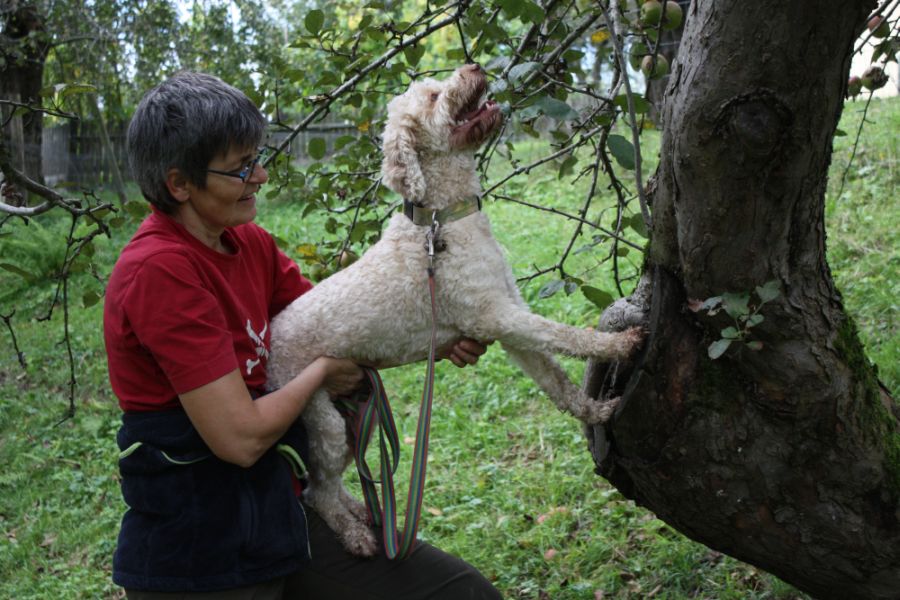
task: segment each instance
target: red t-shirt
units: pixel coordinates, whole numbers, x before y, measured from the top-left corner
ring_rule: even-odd
[[[178,395],[212,382],[238,367],[249,389],[261,392],[266,381],[266,366],[270,345],[269,320],[288,304],[313,286],[301,276],[297,265],[279,250],[269,233],[252,223],[226,229],[224,239],[236,253],[225,255],[206,246],[170,217],[155,210],[139,228],[118,259],[107,286],[104,310],[104,331],[110,380],[123,411],[153,411],[179,406]]]

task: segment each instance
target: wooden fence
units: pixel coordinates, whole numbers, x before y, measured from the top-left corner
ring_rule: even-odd
[[[69,185],[81,187],[101,187],[114,184],[113,160],[123,175],[128,172],[125,145],[124,127],[109,130],[110,153],[108,153],[98,127],[90,122],[74,121],[61,125],[44,129],[42,144],[42,172],[48,185]]]
[[[108,131],[112,157],[108,156],[99,128],[90,122],[80,121],[47,128],[43,130],[42,153],[42,171],[47,184],[53,186],[68,186],[95,188],[115,185],[111,159],[116,162],[123,178],[127,181],[131,179],[125,144],[125,126],[110,127]],[[321,138],[326,141],[327,155],[332,154],[335,141],[343,135],[360,135],[354,126],[343,123],[319,123],[300,133],[293,140],[290,149],[296,162],[301,164],[309,162],[306,151],[310,138]],[[289,134],[276,131],[267,142],[271,145],[278,145]]]

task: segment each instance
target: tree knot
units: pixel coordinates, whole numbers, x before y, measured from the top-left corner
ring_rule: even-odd
[[[726,141],[741,149],[744,156],[753,160],[773,157],[776,153],[789,133],[793,120],[791,111],[771,90],[761,89],[732,98],[724,105],[717,116],[715,130]]]

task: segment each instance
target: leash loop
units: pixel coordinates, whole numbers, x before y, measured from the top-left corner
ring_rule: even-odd
[[[373,524],[382,528],[385,555],[391,560],[409,557],[415,545],[423,501],[433,396],[436,353],[437,306],[433,264],[436,238],[439,227],[435,213],[426,241],[429,256],[428,277],[432,324],[425,383],[421,402],[413,456],[405,517],[405,525],[401,535],[397,525],[397,509],[393,481],[393,476],[399,462],[399,438],[381,378],[375,369],[363,368],[371,387],[368,398],[359,411],[357,420],[355,457],[367,509]],[[374,478],[364,456],[376,425],[379,431],[380,479]],[[382,488],[383,506],[381,505],[376,487],[379,482]]]

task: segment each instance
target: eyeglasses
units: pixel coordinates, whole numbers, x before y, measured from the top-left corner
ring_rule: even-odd
[[[225,171],[214,169],[206,169],[207,172],[240,179],[242,182],[246,182],[249,177],[254,173],[257,165],[264,162],[269,150],[265,147],[259,149],[258,155],[241,168],[242,169],[231,171]]]

